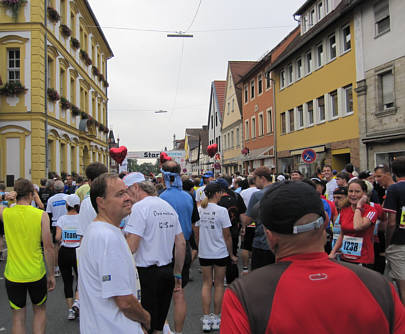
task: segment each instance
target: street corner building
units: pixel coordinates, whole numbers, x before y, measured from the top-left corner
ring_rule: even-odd
[[[0,1],[0,180],[6,181],[8,186],[12,186],[14,180],[20,177],[25,177],[36,183],[49,172],[84,174],[85,167],[94,160],[107,164],[108,151],[107,92],[108,88],[107,61],[114,55],[87,0],[19,0],[12,2]]]

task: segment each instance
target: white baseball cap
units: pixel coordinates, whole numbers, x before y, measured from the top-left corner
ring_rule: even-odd
[[[139,172],[131,172],[124,177],[123,180],[126,186],[129,187],[136,183],[139,183],[145,181],[145,178],[143,174]]]
[[[72,194],[64,197],[65,200],[68,206],[73,208],[77,205],[80,205],[80,198],[76,194]]]
[[[278,181],[281,182],[285,181],[285,177],[282,175],[278,175],[277,178]]]

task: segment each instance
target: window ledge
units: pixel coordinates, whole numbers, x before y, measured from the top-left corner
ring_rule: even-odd
[[[381,33],[375,35],[374,39],[376,39],[390,32],[391,31],[390,27],[389,29]]]
[[[350,48],[351,49],[344,50],[342,51],[341,56],[342,56],[350,52],[352,49]]]
[[[352,116],[354,113],[354,111],[352,111],[348,113],[346,113],[341,117],[345,117]]]
[[[387,116],[396,114],[397,110],[396,106],[391,108],[389,108],[375,112],[375,116],[378,117],[378,118]]]
[[[323,120],[316,123],[319,125],[324,124],[326,121],[327,120]]]
[[[340,118],[338,117],[340,116],[333,116],[327,121],[334,121]]]

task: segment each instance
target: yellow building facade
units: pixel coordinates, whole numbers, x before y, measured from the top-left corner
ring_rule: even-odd
[[[327,0],[307,1],[295,15],[300,16],[301,33],[272,66],[272,75],[275,81],[277,152],[278,172],[289,172],[298,169],[307,175],[314,175],[317,169],[326,164],[331,164],[333,169],[342,170],[348,161],[359,167],[359,126],[356,89],[356,67],[354,35],[353,8],[344,6],[346,1],[336,2],[336,7],[326,6]],[[316,154],[316,160],[312,163],[306,163],[301,157],[305,149],[313,149]]]
[[[36,183],[49,172],[84,174],[85,166],[94,161],[107,162],[108,155],[107,100],[107,61],[114,55],[87,1],[83,0],[29,0],[22,4],[15,17],[11,8],[0,5],[0,181],[6,181],[11,187],[12,181],[20,177],[31,179]]]

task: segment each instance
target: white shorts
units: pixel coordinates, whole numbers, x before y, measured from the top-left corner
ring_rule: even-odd
[[[405,280],[405,245],[400,245],[392,244],[386,249],[385,254],[387,262],[386,271],[390,278],[397,280]]]

